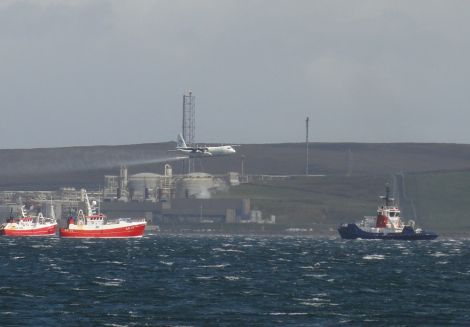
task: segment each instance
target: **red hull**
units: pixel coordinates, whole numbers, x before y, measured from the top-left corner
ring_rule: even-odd
[[[73,238],[118,238],[139,237],[143,236],[146,224],[144,224],[108,229],[91,230],[77,229],[73,229],[61,228],[59,233],[60,237]]]
[[[53,225],[51,226],[47,226],[42,228],[32,229],[4,229],[0,230],[0,234],[2,235],[9,236],[50,236],[55,235],[57,225]]]

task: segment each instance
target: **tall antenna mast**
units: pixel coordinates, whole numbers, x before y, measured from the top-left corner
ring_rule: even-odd
[[[188,146],[194,145],[195,141],[195,96],[192,95],[192,91],[190,89],[187,95],[183,95],[183,108],[182,131],[182,135]],[[188,172],[190,173],[194,168],[194,161],[188,157]]]
[[[306,171],[305,169],[307,177],[309,174],[309,117],[307,117],[306,120]]]
[[[346,176],[351,176],[353,171],[353,163],[354,159],[353,152],[352,153],[351,148],[348,149],[347,167],[347,171]]]
[[[183,137],[186,142],[188,146],[194,145],[195,139],[195,96],[192,95],[192,91],[190,90],[188,95],[183,95],[183,112],[182,131]]]

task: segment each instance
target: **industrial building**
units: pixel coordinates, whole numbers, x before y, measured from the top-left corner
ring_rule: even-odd
[[[156,224],[193,222],[218,223],[238,223],[249,220],[251,216],[250,199],[211,199],[211,193],[225,189],[231,185],[240,183],[238,173],[230,173],[216,176],[205,173],[192,173],[181,175],[173,175],[171,166],[167,163],[163,174],[147,173],[141,173],[129,175],[125,166],[121,167],[119,176],[105,176],[105,186],[103,192],[102,210],[111,216],[126,216],[130,217],[145,216],[147,220]]]
[[[119,175],[104,175],[104,189],[87,193],[90,198],[96,200],[100,203],[100,210],[110,217],[145,217],[150,225],[179,225],[200,223],[209,224],[232,224],[252,222],[260,223],[259,214],[253,214],[250,199],[227,199],[211,198],[213,193],[225,189],[231,185],[239,185],[239,174],[233,172],[223,175],[212,175],[205,173],[192,173],[180,175],[173,175],[171,165],[165,164],[163,174],[149,173],[145,172],[129,175],[127,167],[122,166],[119,171]],[[22,191],[0,192],[0,215],[5,218],[9,216],[10,211],[18,212],[22,204],[32,211],[41,211],[45,215],[50,215],[51,203],[54,207],[56,216],[65,218],[84,208],[85,190],[77,190],[73,188],[65,187],[55,191]]]
[[[183,198],[188,199],[192,198],[201,199],[205,199],[210,198],[212,192],[225,189],[229,185],[237,185],[239,182],[238,177],[238,173],[230,173],[226,175],[212,175],[205,173],[192,173],[180,175],[173,175],[171,166],[167,163],[164,167],[164,174],[148,173],[145,172],[132,175],[128,175],[128,171],[126,166],[122,166],[119,175],[106,175],[104,178],[103,201],[108,202],[118,201],[125,202],[168,202],[176,198]]]
[[[224,175],[213,175],[201,172],[195,172],[195,159],[189,158],[181,162],[186,173],[175,175],[170,164],[165,164],[161,174],[153,172],[142,172],[130,175],[126,166],[121,166],[117,175],[104,175],[104,187],[97,191],[87,192],[89,198],[97,201],[100,205],[100,210],[110,217],[145,217],[150,225],[225,224],[233,225],[250,222],[255,223],[273,223],[276,219],[272,217],[263,221],[261,212],[251,210],[251,199],[226,199],[212,198],[212,195],[231,186],[238,185],[243,178],[243,156],[242,160],[242,178],[235,172],[230,172]],[[81,209],[85,209],[85,190],[67,187],[63,187],[56,191],[6,191],[0,192],[0,222],[14,212],[19,212],[22,205],[30,211],[42,212],[45,216],[49,216],[53,204],[55,216],[64,219],[75,214]],[[189,145],[193,145],[195,141],[195,97],[190,90],[188,95],[183,95],[183,110],[182,135]]]

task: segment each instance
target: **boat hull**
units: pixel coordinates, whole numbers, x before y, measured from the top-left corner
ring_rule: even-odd
[[[402,240],[432,240],[438,237],[438,235],[434,233],[430,232],[420,232],[418,233],[413,230],[408,229],[403,232],[395,233],[376,233],[364,231],[355,224],[346,224],[348,225],[343,225],[338,228],[338,231],[342,239],[379,239]]]
[[[59,232],[60,237],[67,238],[124,238],[141,237],[143,236],[146,224],[144,223],[141,224],[112,228],[88,229],[75,229],[61,228]]]
[[[55,225],[50,225],[42,227],[30,228],[18,229],[20,228],[9,228],[8,226],[0,230],[0,235],[9,236],[16,236],[14,237],[21,236],[52,236],[56,234],[57,226],[57,224],[53,224]]]

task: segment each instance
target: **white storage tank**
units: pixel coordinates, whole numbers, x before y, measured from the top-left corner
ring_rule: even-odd
[[[129,191],[132,196],[132,199],[144,199],[150,197],[155,198],[155,193],[157,189],[161,187],[162,181],[164,177],[163,175],[152,173],[140,173],[129,176],[128,187]]]
[[[200,198],[198,199],[210,198],[210,191],[219,188],[223,185],[225,185],[221,179],[215,178],[211,175],[206,173],[192,173],[187,175],[180,180],[178,184],[178,194],[180,198]]]

